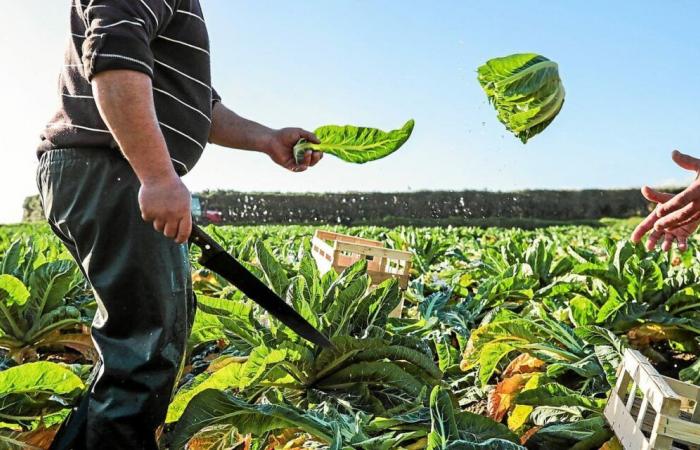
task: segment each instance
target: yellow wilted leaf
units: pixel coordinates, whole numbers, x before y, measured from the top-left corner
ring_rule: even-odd
[[[246,362],[248,359],[247,355],[243,357],[224,355],[226,356],[220,356],[213,360],[206,370],[207,373],[214,373],[230,364],[235,363],[241,364]]]
[[[535,407],[528,405],[516,405],[507,420],[508,426],[513,432],[520,430],[525,425]],[[541,373],[534,373],[520,392],[536,388],[541,385],[543,380],[545,379],[545,375]]]
[[[630,329],[627,334],[630,344],[636,348],[645,348],[653,343],[668,340],[683,340],[687,338],[687,333],[683,330],[675,326],[669,326],[651,323],[647,323],[634,328]]]
[[[511,407],[514,398],[522,389],[531,375],[527,374],[517,374],[498,383],[495,388],[491,391],[489,395],[487,408],[489,417],[497,422],[501,422]]]
[[[511,362],[504,371],[502,377],[507,378],[517,374],[540,372],[544,371],[545,362],[526,353],[520,355],[513,360]]]
[[[428,443],[428,441],[427,437],[423,437],[411,444],[405,446],[405,450],[423,450],[427,447]]]
[[[614,437],[608,441],[601,447],[600,446],[600,450],[624,450],[624,448],[616,437]]]
[[[460,369],[463,371],[468,371],[475,367],[479,361],[480,353],[479,349],[474,344],[479,340],[480,336],[488,332],[488,325],[485,326],[482,326],[472,331],[462,356],[462,360],[460,363]]]

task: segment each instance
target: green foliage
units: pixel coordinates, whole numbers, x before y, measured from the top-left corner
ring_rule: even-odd
[[[496,109],[500,121],[524,143],[547,127],[559,113],[564,103],[565,93],[559,74],[557,64],[542,56],[530,53],[526,53],[491,59],[478,68],[478,80],[488,97],[489,101]]]
[[[36,425],[41,417],[60,411],[68,406],[84,390],[84,385],[81,379],[69,369],[59,364],[42,361],[19,365],[0,372],[0,422],[4,422],[6,426],[15,425],[26,428]]]
[[[8,351],[10,356],[18,362],[35,359],[36,349],[41,346],[50,346],[56,331],[71,329],[84,321],[81,311],[70,302],[70,297],[84,290],[84,281],[73,261],[66,259],[56,259],[60,254],[56,247],[52,247],[47,239],[26,240],[15,240],[10,244],[0,262],[0,347]]]
[[[318,151],[331,154],[347,162],[360,164],[383,158],[399,149],[410,137],[414,127],[414,120],[408,120],[402,128],[386,132],[375,128],[359,127],[348,125],[344,126],[330,125],[317,128],[314,133],[320,139],[320,144],[311,143],[302,138],[295,146],[294,151],[295,160],[299,163],[303,160],[305,151],[309,150]]]
[[[321,349],[305,342],[224,280],[193,265],[198,306],[184,370],[168,412],[164,440],[183,444],[192,438],[234,449],[250,432],[250,449],[278,446],[368,450],[406,448],[463,449],[522,449],[518,439],[529,430],[528,448],[599,448],[611,435],[601,418],[601,409],[615,378],[622,351],[632,345],[647,354],[663,374],[698,384],[700,369],[696,358],[700,333],[700,266],[694,238],[688,254],[649,252],[624,240],[630,230],[625,223],[600,228],[558,227],[527,231],[523,229],[334,227],[337,231],[379,240],[415,255],[409,288],[402,291],[393,279],[373,286],[363,259],[341,272],[321,272],[310,252],[311,227],[210,227],[217,240],[334,342],[335,349]],[[16,368],[32,368],[28,360],[61,357],[45,342],[90,318],[86,285],[58,241],[48,235],[48,229],[22,226],[0,229],[0,342],[5,349],[16,348],[14,361],[0,351],[0,376]],[[25,408],[9,412],[12,440],[41,425],[61,421],[76,393],[51,376],[25,394],[10,393],[0,405]],[[89,366],[60,367],[84,379]],[[387,317],[402,299],[405,305],[401,318]],[[31,386],[33,374],[21,375]],[[499,411],[490,415],[486,405]]]

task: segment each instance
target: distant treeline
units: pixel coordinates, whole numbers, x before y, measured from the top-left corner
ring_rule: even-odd
[[[206,191],[199,194],[204,209],[222,211],[224,222],[236,224],[329,223],[350,224],[413,224],[417,225],[444,224],[468,224],[496,222],[507,222],[511,219],[522,219],[559,222],[592,221],[605,217],[622,218],[646,214],[649,210],[649,205],[636,189],[623,190],[592,190],[570,191],[537,190],[514,192],[454,191],[429,191],[394,193],[353,193],[299,194],[254,193],[228,191]]]
[[[543,223],[574,222],[584,223],[606,217],[619,218],[643,215],[649,212],[649,205],[636,189],[623,190],[591,190],[569,191],[539,190],[511,192],[457,191],[430,191],[391,193],[364,193],[360,192],[316,194],[312,193],[251,193],[231,191],[206,191],[198,194],[203,210],[220,210],[225,224],[280,224],[319,223],[392,225],[401,224],[428,225],[492,224],[517,225],[521,219],[538,221]],[[24,220],[29,221],[42,219],[41,208],[37,197],[30,197],[25,201]]]

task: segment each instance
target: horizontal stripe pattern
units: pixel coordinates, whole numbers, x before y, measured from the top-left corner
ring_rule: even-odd
[[[165,138],[174,167],[181,174],[188,172],[199,158],[207,142],[211,125],[212,97],[216,96],[211,85],[209,39],[199,0],[112,0],[109,4],[93,5],[86,0],[72,0],[70,31],[71,37],[59,82],[60,109],[45,127],[38,153],[56,148],[91,146],[114,147],[115,141],[99,113],[88,77],[105,70],[126,69],[141,71],[152,78],[153,98],[159,125]]]
[[[80,125],[74,123],[60,122],[54,122],[47,124],[47,128],[74,128],[74,129],[90,131],[100,133],[110,134],[110,131],[106,129],[102,129]]]

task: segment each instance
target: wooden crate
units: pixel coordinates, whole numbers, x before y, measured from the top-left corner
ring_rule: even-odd
[[[378,284],[390,278],[396,278],[402,290],[406,289],[409,281],[410,270],[412,265],[412,254],[409,252],[385,248],[381,242],[322,230],[316,230],[312,239],[312,252],[320,271],[324,273],[332,269],[339,273],[344,269],[361,259],[367,259],[367,273],[370,277],[372,285]],[[390,313],[389,317],[400,317],[403,306],[403,297],[400,304]]]
[[[618,381],[612,391],[604,412],[606,418],[625,450],[664,450],[681,449],[700,450],[700,387],[660,375],[643,355],[635,350],[627,349],[618,372]]]

